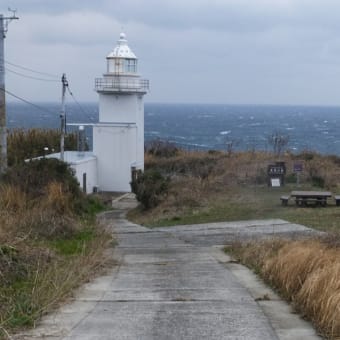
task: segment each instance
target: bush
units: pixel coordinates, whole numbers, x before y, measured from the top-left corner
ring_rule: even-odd
[[[285,178],[285,182],[288,183],[296,183],[297,181],[297,174],[295,173],[292,173],[288,174]]]
[[[131,186],[132,192],[136,194],[137,199],[143,206],[146,210],[154,207],[158,205],[163,198],[168,192],[169,179],[162,176],[160,172],[152,170],[150,170],[135,176],[131,182]]]
[[[164,141],[159,139],[156,139],[148,142],[145,147],[145,151],[148,153],[153,155],[157,157],[166,157],[164,158],[172,157],[176,156],[178,154],[179,150],[175,145],[175,144],[168,141]]]
[[[321,188],[325,188],[325,179],[323,177],[319,176],[313,176],[311,177],[312,185],[315,187]]]
[[[62,184],[62,191],[65,193],[70,193],[73,198],[79,198],[82,194],[78,183],[73,171],[68,164],[57,159],[52,159],[42,158],[44,159],[34,160],[13,166],[7,170],[3,177],[3,181],[8,184],[18,188],[23,192],[32,198],[36,198],[45,194],[47,188],[50,183],[55,182]]]

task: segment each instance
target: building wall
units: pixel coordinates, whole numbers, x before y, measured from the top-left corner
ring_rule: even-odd
[[[112,94],[100,93],[99,98],[99,122],[104,122],[127,123],[136,122],[137,117],[140,113],[139,96],[136,94]]]
[[[131,190],[130,184],[131,178],[131,167],[134,166],[137,160],[137,128],[136,124],[126,125],[108,124],[104,125],[99,123],[93,127],[93,151],[97,158],[97,165],[99,190],[108,191],[130,192]]]
[[[137,100],[138,110],[138,114],[136,118],[137,126],[137,153],[136,168],[144,171],[144,123],[144,104],[143,97],[144,96],[140,95]]]
[[[84,190],[83,185],[83,174],[86,173],[86,193],[92,193],[94,188],[94,187],[98,187],[97,166],[97,159],[92,152],[67,151],[65,150],[64,157],[64,161],[69,164],[69,165],[75,172],[75,176],[79,183],[81,189]],[[44,158],[42,157],[60,159],[60,153],[49,154],[38,158]]]
[[[94,188],[98,186],[97,175],[97,159],[93,159],[89,160],[85,161],[86,160],[76,163],[70,163],[71,168],[75,170],[75,174],[78,181],[82,190],[84,190],[83,185],[83,174],[86,174],[86,188],[85,192],[88,193],[92,193],[94,189]]]

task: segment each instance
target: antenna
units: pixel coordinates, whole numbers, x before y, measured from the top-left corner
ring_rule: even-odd
[[[11,11],[13,15],[12,16],[13,18],[17,18],[16,15],[17,9],[14,10],[9,7],[8,6],[8,10],[10,13]]]
[[[10,12],[12,12],[12,16],[8,17],[3,17],[3,35],[5,39],[6,35],[6,34],[8,30],[8,26],[11,21],[19,19],[20,18],[16,16],[17,9],[14,10],[9,7],[8,10]]]

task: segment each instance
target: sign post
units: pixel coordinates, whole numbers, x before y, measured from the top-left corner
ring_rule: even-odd
[[[301,186],[300,185],[300,175],[303,170],[303,164],[300,160],[299,162],[295,162],[293,166],[293,172],[296,173],[297,183],[297,187]]]
[[[284,186],[284,182],[286,171],[285,163],[283,162],[277,162],[274,164],[269,164],[267,168],[268,181],[268,185],[272,187],[277,187]]]

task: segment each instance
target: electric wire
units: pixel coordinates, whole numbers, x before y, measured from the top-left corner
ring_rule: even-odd
[[[72,91],[70,89],[68,84],[67,88],[68,92],[74,101],[78,106],[82,113],[87,116],[87,118],[91,120],[92,122],[94,119],[94,117],[86,110],[85,110],[77,100],[74,95]]]
[[[5,67],[5,70],[9,72],[25,78],[41,81],[48,82],[61,82],[58,76],[50,73],[38,71],[33,69],[16,64],[8,61],[4,59],[0,59],[4,61],[5,63],[17,68],[48,77],[55,78],[53,79],[46,79],[29,75],[24,74]],[[70,90],[68,82],[66,87],[70,95],[73,100],[77,105],[81,111],[89,120],[93,121],[94,119],[93,115],[83,108],[79,101],[75,97],[72,91]],[[33,106],[42,111],[51,113],[55,114],[55,113],[47,109],[41,107],[23,98],[22,98],[7,90],[3,90],[8,94],[32,106]]]
[[[55,78],[55,80],[59,79],[59,76],[57,75],[45,72],[39,71],[26,67],[10,62],[4,59],[0,59],[2,60],[7,64],[8,64],[15,67],[19,68],[23,70],[30,71],[30,72],[42,75],[53,78]]]
[[[5,70],[9,72],[25,78],[32,79],[40,81],[51,82],[60,82],[60,80],[46,79],[36,77],[28,75],[23,74],[16,71],[14,71],[5,67]]]
[[[11,96],[20,100],[25,103],[30,105],[46,113],[49,113],[55,115],[56,113],[48,109],[42,107],[27,100],[5,89],[1,88],[0,89],[2,91],[3,91]]]

